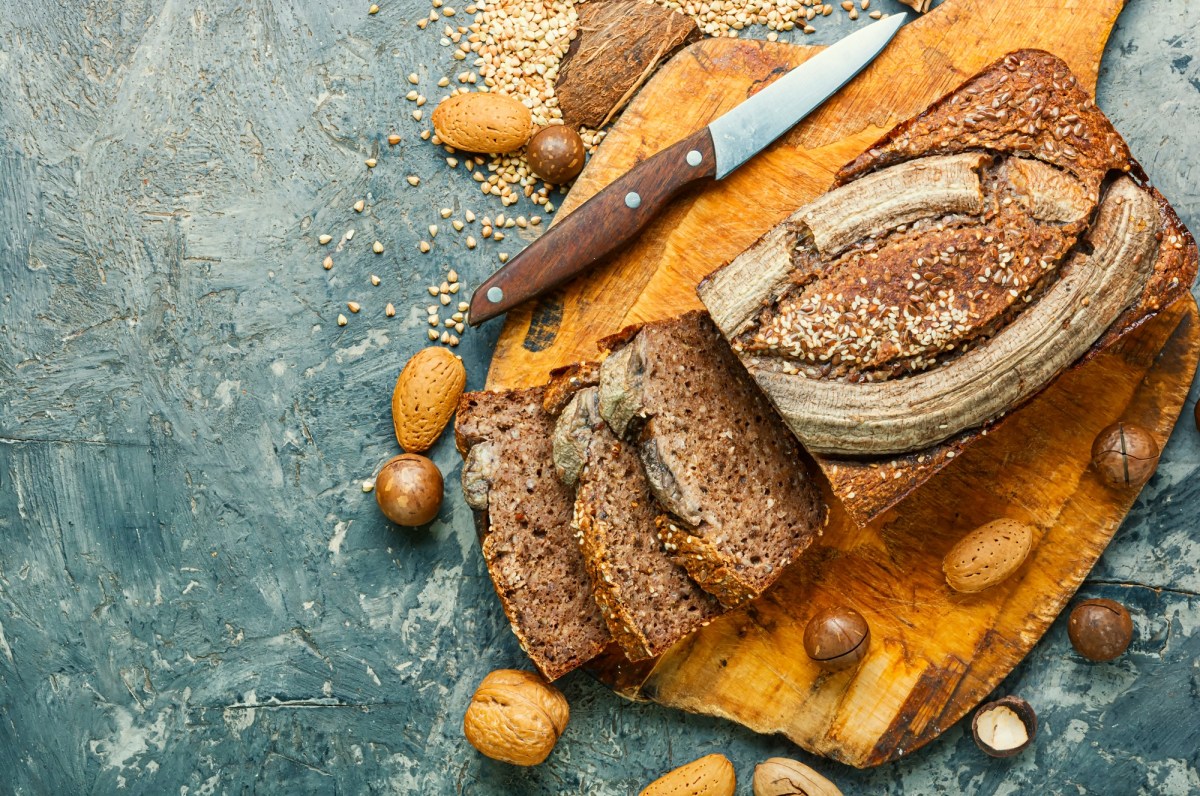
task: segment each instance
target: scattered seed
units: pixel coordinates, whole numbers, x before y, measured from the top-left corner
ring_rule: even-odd
[[[452,347],[456,346],[460,343],[460,339],[454,335],[449,335],[449,343]]]
[[[374,490],[375,485],[372,480],[364,480],[362,483],[362,489],[363,493],[369,493]]]
[[[385,315],[388,317],[395,317],[395,309],[393,303],[388,303],[385,308]]]
[[[374,158],[369,158],[364,162],[368,168],[374,168],[377,164],[377,160]]]
[[[325,270],[331,270],[333,266],[333,260],[331,256],[326,256],[323,261],[322,265]]]
[[[321,234],[318,238],[319,243],[322,245],[326,245],[332,241],[332,236],[328,234]]]
[[[381,282],[381,278],[374,274],[370,274],[370,281],[373,286],[378,286]]]
[[[445,219],[450,217],[453,212],[451,208],[444,208],[446,207],[440,209],[439,213],[441,218]]]
[[[443,343],[450,343],[450,335],[448,331],[443,331],[440,337],[440,341]]]
[[[437,83],[437,87],[447,87],[450,81],[448,77],[442,77]]]
[[[448,293],[450,289],[449,282],[443,281],[439,287],[439,293],[444,294]]]
[[[509,257],[508,253],[501,252],[498,256],[499,260],[502,264],[507,262]]]
[[[542,222],[542,218],[536,216],[530,219],[530,224],[534,226],[539,226]]]
[[[429,140],[431,135],[430,130],[422,130],[419,137],[423,140]]]
[[[472,211],[468,210],[464,214],[465,220],[469,223],[473,223],[475,220],[475,215]]]
[[[419,83],[419,76],[415,73],[410,73],[408,76],[408,80],[411,84],[415,85]]]
[[[464,313],[469,309],[469,304],[466,302],[460,302],[457,307],[459,312]]]
[[[352,301],[348,301],[347,306],[351,313],[357,313],[361,310],[361,306],[358,302]]]
[[[464,226],[463,222],[457,219],[452,221],[452,226],[455,230],[460,232],[463,230]]]
[[[421,107],[427,103],[427,98],[423,95],[419,95],[416,100],[417,107]]]
[[[449,157],[445,159],[447,164],[450,168],[456,168],[459,161],[455,158]]]
[[[451,328],[454,326],[455,322],[452,318],[446,318],[444,324],[445,328]]]
[[[435,297],[440,294],[437,286],[432,285],[427,288],[430,295]]]
[[[343,314],[339,314],[337,318],[337,322],[338,326],[342,327],[346,326],[348,322],[347,318]]]
[[[472,236],[468,236],[466,240],[466,244],[467,248],[472,250],[475,249],[477,244],[476,239]]]
[[[394,146],[399,144],[401,139],[399,135],[395,134],[391,134],[387,137],[387,141],[389,145]]]
[[[410,101],[416,101],[420,94],[415,90],[411,90],[406,94],[405,98]]]
[[[439,299],[442,305],[444,306],[449,304],[451,300],[449,295],[445,294],[442,294]]]
[[[372,249],[374,253],[378,254],[382,254],[384,250],[383,244],[379,241],[375,241],[372,245]]]
[[[493,235],[493,239],[498,242],[503,240],[505,237],[504,233],[496,231]]]
[[[870,12],[868,16],[873,19],[877,20],[882,18],[882,12],[878,10]]]
[[[423,117],[423,112],[419,109],[412,111],[412,118],[417,121],[421,121]]]
[[[458,281],[458,275],[456,270],[452,269],[448,272],[447,279],[448,283],[453,283]]]
[[[359,199],[353,206],[354,211],[358,213],[362,213],[365,208],[365,204],[364,200]]]
[[[410,175],[406,178],[408,183],[412,186],[417,187],[420,183],[420,178],[415,175]]]
[[[346,231],[344,236],[347,241],[352,240],[355,234],[355,230],[352,228]]]
[[[432,224],[428,226],[428,231],[431,238],[435,238],[437,234],[438,230],[437,225]]]
[[[449,292],[452,294],[456,294],[461,287],[461,283],[455,283],[450,286]]]
[[[492,227],[487,225],[482,227],[481,233],[482,237],[486,239],[491,237],[492,233]]]
[[[465,325],[461,322],[457,322],[453,327],[458,334],[462,334],[465,329]]]
[[[421,253],[428,253],[431,249],[429,242],[425,241],[421,241],[419,244],[419,249]]]
[[[439,309],[437,305],[429,305],[427,308],[427,314],[432,315],[437,315]]]
[[[429,329],[427,335],[428,333],[428,338],[432,341],[438,340],[438,332],[433,329]]]
[[[435,327],[439,326],[440,321],[438,315],[430,315],[427,319],[428,323],[431,327]]]
[[[463,314],[461,310],[454,313],[451,317],[454,322],[461,322],[463,319]]]

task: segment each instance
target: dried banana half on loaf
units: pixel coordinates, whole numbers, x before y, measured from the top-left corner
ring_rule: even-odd
[[[1196,274],[1196,248],[1192,238],[1161,195],[1149,185],[1126,145],[1061,60],[1043,51],[1019,51],[990,66],[921,115],[900,125],[841,172],[835,189],[807,204],[699,286],[700,297],[741,360],[804,445],[819,458],[831,482],[860,522],[869,519],[910,492],[983,428],[1040,391],[1062,371],[1101,349],[1187,292]],[[864,467],[890,472],[864,476]]]

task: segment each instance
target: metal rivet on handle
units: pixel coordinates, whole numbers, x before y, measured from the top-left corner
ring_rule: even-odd
[[[493,303],[498,303],[502,301],[504,296],[502,289],[498,287],[494,286],[488,289],[486,296],[489,301]]]
[[[690,150],[686,156],[686,161],[689,165],[694,167],[700,165],[704,159],[702,153],[697,150]]]
[[[630,192],[625,197],[625,205],[631,209],[635,209],[639,207],[641,203],[641,198],[639,194],[635,192]]]

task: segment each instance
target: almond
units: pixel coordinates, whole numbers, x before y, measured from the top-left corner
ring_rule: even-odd
[[[432,115],[434,130],[443,143],[460,150],[485,153],[506,153],[521,148],[529,139],[532,128],[531,111],[519,102],[507,96],[493,93],[472,92],[451,97],[440,103]]]
[[[943,569],[948,585],[956,591],[967,593],[979,592],[1003,581],[1015,572],[1025,560],[1033,546],[1034,530],[1030,526],[1012,519],[999,519],[981,526],[964,537],[945,555]]]
[[[392,397],[393,424],[397,440],[405,451],[417,453],[428,450],[433,445],[451,417],[465,386],[466,376],[462,362],[447,350],[439,347],[429,347],[418,352],[408,361],[397,380]]]
[[[722,754],[711,754],[675,769],[656,780],[641,791],[640,796],[733,796],[736,786],[735,772],[732,763]]]

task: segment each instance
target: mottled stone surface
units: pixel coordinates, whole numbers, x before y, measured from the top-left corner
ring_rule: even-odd
[[[472,286],[495,267],[497,251],[517,251],[518,237],[470,251],[444,230],[430,256],[416,253],[417,239],[441,206],[495,213],[466,174],[448,170],[434,149],[416,139],[404,75],[415,70],[432,99],[436,77],[462,71],[433,34],[413,25],[429,8],[422,0],[394,0],[370,18],[364,2],[236,0],[98,0],[64,3],[7,0],[0,16],[0,791],[18,794],[126,793],[346,793],[629,794],[669,767],[716,750],[731,755],[746,791],[754,763],[772,754],[809,758],[780,738],[762,737],[720,720],[623,702],[580,673],[563,681],[574,717],[549,763],[525,772],[478,757],[461,738],[461,715],[474,685],[493,667],[526,665],[491,592],[466,508],[453,488],[439,520],[424,530],[400,531],[384,522],[359,482],[395,450],[388,415],[389,387],[404,359],[424,343],[425,285],[452,264]],[[1154,480],[1082,592],[1127,602],[1139,633],[1132,652],[1110,665],[1087,665],[1071,652],[1062,620],[1002,687],[1036,703],[1043,725],[1035,748],[1009,762],[983,758],[960,726],[902,763],[864,773],[816,761],[848,793],[1019,793],[1174,794],[1200,793],[1200,437],[1190,419],[1195,392]],[[1200,47],[1193,0],[1140,0],[1125,11],[1106,53],[1099,100],[1190,227],[1200,228]],[[498,323],[461,345],[473,388],[481,384]],[[325,273],[317,234],[358,230]],[[432,454],[453,484],[460,464],[447,437]],[[838,11],[810,41],[832,41],[850,27]],[[334,320],[348,298],[365,306],[343,329]],[[396,149],[381,140],[393,128],[406,136]],[[371,207],[359,217],[349,207],[362,195]],[[369,253],[374,238],[388,246],[382,257]]]

